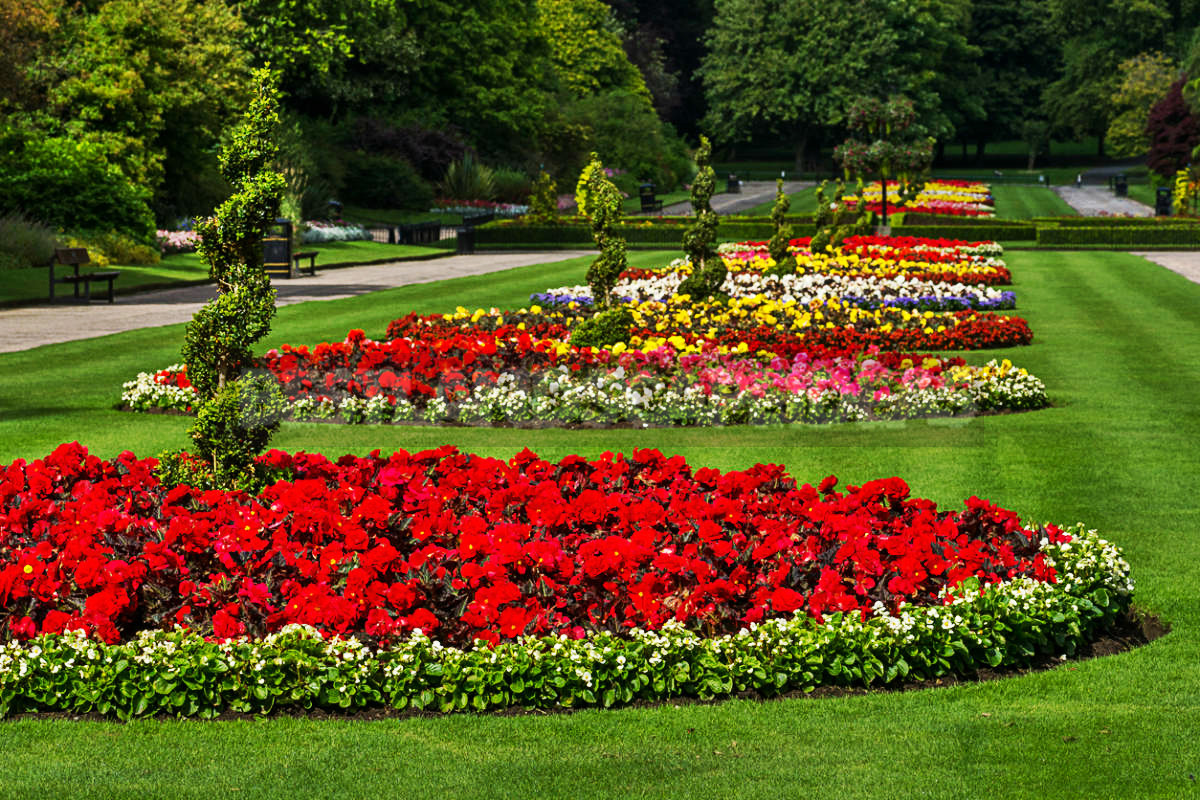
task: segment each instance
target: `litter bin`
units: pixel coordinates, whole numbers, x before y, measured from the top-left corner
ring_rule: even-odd
[[[1156,188],[1156,197],[1155,210],[1156,216],[1168,216],[1171,214],[1172,200],[1172,193],[1170,188],[1165,186]]]
[[[1128,197],[1128,182],[1127,175],[1123,174],[1119,174],[1115,177],[1114,188],[1114,194],[1118,197]]]
[[[729,173],[727,179],[727,193],[741,193],[741,183],[735,173]]]
[[[457,250],[457,254],[473,254],[475,251],[475,230],[473,226],[464,226],[456,228]]]

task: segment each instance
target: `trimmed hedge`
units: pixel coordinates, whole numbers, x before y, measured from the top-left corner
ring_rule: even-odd
[[[1200,226],[1189,224],[1179,225],[1132,226],[1113,225],[1105,226],[1066,226],[1056,225],[1038,226],[1037,231],[1037,241],[1039,245],[1102,245],[1128,247],[1136,247],[1146,245],[1174,245],[1193,246],[1200,245]]]
[[[1162,227],[1195,226],[1200,226],[1200,219],[1181,217],[1077,217],[1040,217],[1030,221],[1042,228],[1051,226],[1079,228],[1084,227],[1094,228],[1125,227],[1156,228]]]
[[[1037,234],[1037,228],[1032,224],[1027,223],[1009,224],[994,224],[990,220],[972,225],[961,224],[947,225],[912,225],[906,224],[892,228],[892,235],[897,236],[904,236],[975,241],[995,241],[1034,240]]]
[[[476,228],[476,245],[485,248],[528,246],[546,244],[556,244],[591,247],[592,241],[589,231],[582,226],[568,225],[537,226],[533,225],[505,226],[490,223]],[[625,239],[629,247],[681,247],[685,227],[681,225],[619,225],[614,228],[615,233]],[[723,218],[717,232],[719,241],[766,241],[773,234],[773,226],[767,218],[752,222],[738,222]],[[810,227],[794,227],[794,236],[811,236],[815,231]]]

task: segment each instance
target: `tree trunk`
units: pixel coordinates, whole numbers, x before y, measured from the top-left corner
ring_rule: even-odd
[[[795,169],[797,173],[803,173],[804,169],[804,162],[807,146],[807,133],[801,132],[796,135],[795,144]]]
[[[1027,167],[1027,171],[1031,173],[1034,169],[1037,152],[1037,147],[1032,145],[1029,149]]]
[[[976,142],[976,147],[975,160],[977,165],[982,165],[984,159],[987,142],[985,139],[978,139]]]
[[[1098,146],[1097,153],[1098,157],[1103,158],[1105,155],[1104,145],[1105,143],[1104,133],[1101,133],[1098,138]]]
[[[965,138],[960,140],[961,152],[961,159],[964,166],[965,166],[968,158],[968,150],[967,152],[968,145]]]

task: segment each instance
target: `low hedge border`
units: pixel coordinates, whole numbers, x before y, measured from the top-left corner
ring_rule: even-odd
[[[876,686],[955,675],[970,676],[985,667],[1023,667],[1044,656],[1070,656],[1083,644],[1112,627],[1128,608],[1133,589],[1128,565],[1118,549],[1079,524],[1070,543],[1042,546],[1048,562],[1058,570],[1057,584],[1022,578],[981,588],[974,578],[939,606],[902,606],[895,616],[883,610],[865,622],[855,615],[833,614],[820,624],[804,613],[755,626],[731,636],[704,638],[670,623],[658,632],[632,631],[626,638],[603,633],[582,639],[528,637],[491,648],[479,641],[470,651],[444,647],[416,631],[409,639],[379,650],[355,639],[323,639],[312,629],[294,625],[260,640],[209,641],[183,630],[146,632],[127,644],[106,645],[77,634],[49,635],[0,647],[0,716],[31,712],[96,713],[124,719],[156,715],[214,717],[225,712],[264,714],[284,710],[355,711],[379,707],[447,712],[497,710],[517,706],[543,709],[617,705],[682,697],[709,699],[751,691],[767,696],[822,686]]]
[[[1036,238],[1039,245],[1092,245],[1119,246],[1127,249],[1150,245],[1174,245],[1195,246],[1200,245],[1200,226],[1192,224],[1161,224],[1152,226],[1093,226],[1039,225]]]

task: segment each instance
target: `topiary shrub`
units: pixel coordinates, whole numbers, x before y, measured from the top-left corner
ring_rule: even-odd
[[[234,485],[248,473],[254,455],[266,445],[282,414],[282,397],[274,380],[261,377],[238,377],[251,359],[251,346],[268,332],[275,309],[275,293],[262,267],[262,240],[265,229],[276,220],[285,186],[284,177],[272,169],[278,151],[273,135],[279,124],[275,80],[267,70],[255,72],[256,89],[249,111],[220,154],[221,172],[234,188],[234,194],[218,207],[216,215],[196,225],[201,238],[198,251],[207,262],[218,289],[218,297],[198,310],[188,327],[183,349],[188,375],[197,393],[199,405],[197,421],[190,431],[200,457],[211,464],[214,480],[220,485]]]
[[[634,323],[634,317],[628,309],[623,307],[615,307],[601,312],[577,326],[572,332],[570,342],[575,347],[607,347],[629,340],[630,330]]]
[[[529,198],[529,211],[527,215],[530,222],[541,224],[553,224],[558,221],[557,188],[556,184],[547,172],[542,171],[532,186],[531,194]]]
[[[589,218],[593,238],[600,250],[600,254],[589,267],[586,277],[592,291],[593,301],[598,308],[607,308],[611,301],[610,294],[626,264],[626,241],[613,233],[614,226],[620,222],[622,214],[622,198],[620,192],[606,176],[597,154],[592,153],[588,164],[582,172],[576,187],[576,200],[580,212]]]
[[[691,201],[694,213],[694,221],[683,234],[683,248],[692,265],[692,273],[679,287],[678,294],[690,296],[694,301],[722,296],[721,289],[727,274],[726,268],[716,249],[716,231],[720,221],[709,203],[715,190],[715,173],[710,164],[711,146],[707,137],[701,136],[701,143],[696,155],[697,172],[691,190]]]
[[[778,275],[794,274],[797,264],[796,260],[788,248],[793,233],[790,225],[785,224],[785,218],[790,206],[790,199],[783,191],[783,179],[778,177],[776,198],[771,214],[771,218],[774,228],[774,234],[768,242],[767,250],[770,256],[775,263],[766,273]]]

